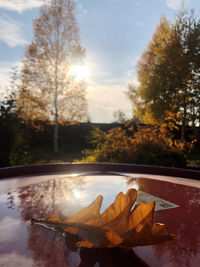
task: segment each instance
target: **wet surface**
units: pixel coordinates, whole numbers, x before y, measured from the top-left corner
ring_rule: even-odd
[[[138,177],[132,178],[131,177],[110,175],[76,176],[58,175],[57,178],[49,175],[40,179],[28,178],[19,179],[12,180],[12,186],[9,186],[9,180],[4,180],[0,181],[1,190],[0,193],[0,266],[15,266],[19,264],[22,266],[67,266],[134,266],[155,266],[198,266],[200,261],[200,212],[199,208],[200,202],[200,191],[199,187],[194,187],[147,178]],[[155,222],[165,223],[168,227],[170,233],[175,233],[177,237],[176,240],[157,245],[144,247],[139,247],[132,249],[127,248],[101,249],[81,249],[76,247],[77,237],[68,234],[65,238],[61,233],[36,224],[31,224],[31,219],[46,218],[55,212],[59,211],[66,216],[70,216],[82,208],[88,205],[101,193],[104,198],[101,212],[111,204],[114,200],[116,195],[121,191],[125,193],[128,189],[133,187],[139,191],[140,201],[147,202],[154,198],[157,203],[157,210],[155,213]],[[163,206],[163,209],[159,209],[159,205]]]

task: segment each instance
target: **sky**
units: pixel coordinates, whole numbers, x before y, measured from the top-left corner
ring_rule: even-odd
[[[84,64],[88,71],[85,80],[87,84],[87,96],[89,117],[91,122],[104,122],[109,123],[115,120],[113,115],[115,111],[121,110],[130,119],[132,115],[132,104],[127,97],[128,84],[134,84],[138,86],[136,65],[139,59],[149,43],[162,15],[164,15],[169,19],[173,19],[175,13],[181,5],[182,0],[75,0],[76,4],[76,18],[80,28],[81,44],[86,50],[86,56],[84,60]],[[37,17],[42,0],[0,0],[0,96],[6,95],[6,88],[9,83],[10,72],[13,66],[20,66],[24,51],[25,46],[31,42],[32,38],[32,20]],[[196,14],[200,14],[200,0],[184,0],[184,7],[189,10],[195,8]]]

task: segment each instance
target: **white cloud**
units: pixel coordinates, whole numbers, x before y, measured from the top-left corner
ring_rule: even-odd
[[[139,87],[140,85],[140,83],[137,78],[134,78],[127,83],[136,87]]]
[[[84,15],[88,14],[88,10],[84,8],[82,4],[78,4],[77,7],[78,7],[78,11],[80,15]]]
[[[76,4],[77,14],[80,16],[87,15],[88,14],[88,10],[85,8],[84,7],[82,3],[79,3],[80,0],[74,0]]]
[[[128,76],[128,71],[134,69],[136,58],[129,64],[127,72],[124,72],[119,75],[117,75],[103,62],[96,57],[92,57],[90,52],[88,60],[86,64],[91,74],[89,78],[90,80],[88,84],[87,92],[88,110],[89,116],[92,122],[102,122],[109,123],[114,121],[115,119],[113,115],[114,111],[121,110],[130,119],[132,115],[132,105],[125,93],[128,89],[129,79],[132,84],[133,80],[133,75]]]
[[[127,91],[127,83],[126,85],[125,83],[123,87],[117,80],[115,84],[113,79],[112,84],[112,86],[110,83],[101,85],[103,84],[96,83],[90,84],[87,96],[88,104],[88,111],[92,122],[102,122],[109,123],[115,120],[113,116],[114,111],[119,110],[120,110],[125,113],[127,117],[131,118],[131,112],[132,108],[131,103],[126,96],[124,92]]]
[[[0,8],[4,8],[3,9],[16,11],[20,13],[28,9],[31,9],[39,7],[43,4],[43,0],[0,0]]]
[[[10,64],[7,62],[0,62],[0,79],[1,87],[5,88],[8,84],[9,80],[9,73],[11,69],[11,64]]]
[[[14,266],[27,267],[27,266],[31,267],[35,266],[33,259],[27,258],[19,254],[15,251],[11,252],[13,253],[5,254],[1,254],[0,257],[1,266],[5,266],[10,267]]]
[[[0,239],[0,243],[8,242],[13,240],[14,238],[18,233],[18,231],[20,227],[20,221],[19,219],[15,219],[8,216],[5,216],[0,222],[0,234],[1,232]]]
[[[168,7],[176,10],[179,9],[184,2],[183,0],[166,0],[166,3]],[[190,2],[190,0],[187,0],[185,1]]]
[[[129,65],[129,68],[127,69],[125,81],[126,79],[127,83],[127,84],[131,84],[137,87],[140,85],[140,84],[137,78],[137,65],[140,58],[136,56],[136,57],[133,58]]]
[[[0,20],[0,40],[7,44],[8,46],[12,48],[16,46],[28,44],[24,37],[23,34],[23,32],[21,28],[21,24],[14,20],[9,17],[4,17],[6,18],[1,17]]]
[[[44,4],[44,0],[0,0],[0,8],[2,8],[8,10],[15,11],[19,13],[25,12],[24,11],[29,9],[38,8]],[[87,9],[85,9],[81,3],[79,5],[78,0],[75,0],[75,1],[77,4],[77,8],[80,15],[85,15],[88,13]]]
[[[1,61],[0,64],[0,96],[1,96],[0,98],[4,97],[9,94],[9,90],[7,88],[9,84],[10,81],[11,71],[13,67],[18,67],[20,69],[22,63],[20,62],[9,62]]]

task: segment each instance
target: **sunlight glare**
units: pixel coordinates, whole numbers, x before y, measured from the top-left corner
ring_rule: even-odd
[[[69,72],[68,71],[69,76],[73,77],[74,80],[78,82],[82,81],[86,81],[88,80],[90,75],[90,71],[88,67],[85,65],[74,65],[70,67]]]
[[[78,190],[73,190],[74,197],[77,199],[80,199],[81,197],[82,196],[80,191]]]

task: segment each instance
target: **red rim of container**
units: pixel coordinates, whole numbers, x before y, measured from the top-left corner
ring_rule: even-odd
[[[121,164],[113,163],[115,164],[107,163],[64,163],[62,164],[58,163],[56,164],[41,164],[21,166],[2,168],[0,168],[0,177],[1,179],[5,178],[21,176],[38,175],[53,174],[58,173],[65,173],[70,174],[70,173],[93,172],[98,172],[102,173],[113,172],[131,173],[146,174],[159,175],[166,176],[170,176],[200,180],[200,171],[184,169],[174,168],[155,166],[146,165],[126,164]]]

